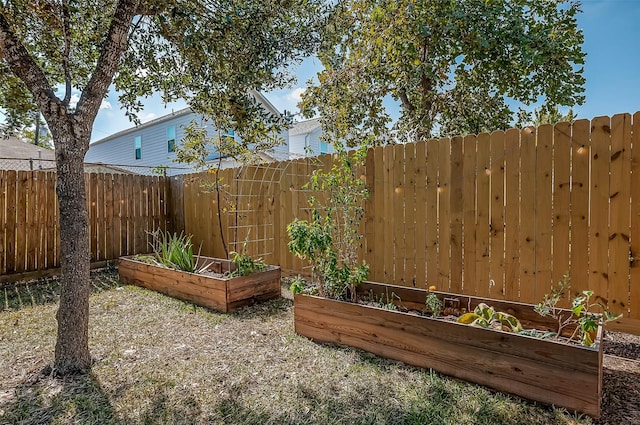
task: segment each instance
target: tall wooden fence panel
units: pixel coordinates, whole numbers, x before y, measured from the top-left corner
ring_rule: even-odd
[[[91,262],[97,262],[115,259],[122,255],[128,255],[150,251],[148,233],[159,228],[170,229],[169,178],[112,174],[85,174],[91,255]],[[10,280],[11,276],[57,268],[60,264],[60,250],[58,205],[56,191],[56,174],[52,172],[0,170],[0,274]]]
[[[372,263],[370,279],[402,285],[435,286],[442,290],[533,303],[537,302],[566,274],[570,274],[573,296],[588,288],[595,292],[595,300],[605,303],[616,313],[621,313],[628,319],[640,320],[639,242],[640,236],[640,164],[640,117],[638,113],[633,116],[625,114],[566,123],[459,138],[435,140],[409,145],[371,149],[367,178],[372,195],[368,207],[366,260]],[[407,263],[415,263],[415,268],[407,269]],[[568,305],[569,295],[561,303]]]
[[[623,326],[640,332],[640,212],[640,112],[566,123],[416,143],[370,148],[364,173],[370,193],[362,229],[365,235],[363,257],[371,266],[370,279],[394,284],[421,287],[435,285],[441,290],[533,303],[537,302],[566,274],[570,275],[574,295],[588,289],[595,291],[595,301],[605,302],[615,312],[624,314]],[[324,156],[315,161],[304,159],[272,165],[268,179],[264,169],[222,170],[223,180],[236,212],[224,216],[222,228],[227,241],[247,238],[249,254],[260,254],[291,272],[308,272],[307,265],[288,253],[286,227],[294,218],[309,218],[308,198],[311,194],[304,187],[314,169],[331,166],[332,156]],[[185,179],[185,220],[187,232],[195,234],[208,254],[225,255],[219,243],[220,225],[211,207],[218,202],[197,183],[201,177],[195,175]],[[561,301],[567,307],[569,295]],[[256,240],[264,243],[259,249]]]
[[[434,285],[443,290],[524,302],[537,302],[568,272],[574,294],[589,289],[612,310],[625,316],[618,328],[640,332],[640,112],[551,125],[370,149],[362,175],[370,192],[361,229],[365,236],[361,257],[371,265],[370,280],[419,287]],[[333,158],[327,155],[312,159],[305,159],[219,171],[220,192],[215,191],[215,174],[207,173],[168,178],[102,174],[86,175],[92,258],[94,262],[149,250],[147,232],[159,227],[192,234],[196,246],[206,255],[225,256],[223,237],[230,251],[246,252],[293,273],[308,273],[308,264],[294,257],[287,249],[287,225],[296,218],[310,218],[309,198],[316,195],[305,187],[314,171],[331,167]],[[6,275],[59,266],[59,229],[54,173],[0,170],[0,274]],[[568,305],[568,295],[561,303]]]

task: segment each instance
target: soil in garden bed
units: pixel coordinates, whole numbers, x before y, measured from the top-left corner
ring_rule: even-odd
[[[387,297],[377,299],[374,294],[359,294],[355,302],[366,306],[386,309],[423,317],[429,317],[438,320],[450,322],[457,322],[459,318],[467,312],[467,309],[459,305],[459,300],[455,298],[445,298],[440,315],[434,317],[427,307],[417,309],[417,304],[412,302],[405,305],[400,298],[394,298],[394,294],[390,299],[383,299]],[[548,339],[578,346],[582,345],[579,339],[574,336],[570,338],[573,328],[569,326],[563,330],[562,335],[558,335],[550,328],[535,327],[525,326],[526,321],[522,323],[524,329],[521,335],[544,339]],[[513,332],[508,328],[499,324],[493,330],[502,330],[508,332]],[[446,299],[454,301],[455,304],[447,303]],[[487,301],[488,306],[492,307],[490,301]]]

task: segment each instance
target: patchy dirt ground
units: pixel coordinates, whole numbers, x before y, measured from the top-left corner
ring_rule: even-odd
[[[589,424],[606,425],[640,424],[640,337],[610,332],[606,333],[604,343],[603,416],[598,422],[584,416],[499,393],[438,374],[374,356],[360,350],[318,344],[296,335],[293,329],[293,307],[290,299],[275,300],[231,314],[220,314],[138,288],[120,285],[113,271],[93,273],[92,283],[95,290],[91,300],[90,345],[95,362],[91,376],[61,381],[41,373],[51,361],[55,342],[57,287],[55,280],[23,285],[18,288],[0,288],[0,424],[299,424]]]
[[[640,424],[640,336],[616,332],[605,332],[603,344],[604,357],[603,364],[604,369],[603,384],[603,396],[602,403],[603,417],[599,423],[614,424]]]

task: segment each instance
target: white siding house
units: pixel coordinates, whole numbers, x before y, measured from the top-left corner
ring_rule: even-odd
[[[154,168],[160,166],[167,166],[166,175],[172,175],[196,172],[189,164],[174,162],[176,155],[173,149],[184,137],[184,129],[192,120],[205,125],[201,116],[193,112],[188,107],[129,129],[124,130],[92,143],[85,157],[85,163],[102,164],[108,164],[142,174],[151,174]],[[288,138],[288,131],[286,130],[280,134],[287,144],[276,147],[268,156],[277,160],[287,159],[289,155]],[[264,96],[256,92],[254,96],[272,113],[279,113]],[[217,130],[209,124],[208,132],[212,137],[216,134]],[[210,160],[218,159],[218,154],[214,152],[209,156]],[[226,166],[234,166],[233,161],[227,161]],[[229,136],[236,137],[233,132],[229,132]]]
[[[327,153],[334,153],[335,151],[332,145],[320,140],[322,130],[319,117],[312,119],[294,123],[289,129],[289,147],[291,155],[300,156],[314,156]]]

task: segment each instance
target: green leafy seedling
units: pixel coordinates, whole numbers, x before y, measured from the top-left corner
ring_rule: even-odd
[[[523,327],[517,318],[507,313],[497,311],[492,307],[484,303],[480,303],[474,310],[475,311],[463,314],[457,321],[461,323],[481,327],[508,331],[518,333],[522,331]]]

